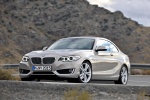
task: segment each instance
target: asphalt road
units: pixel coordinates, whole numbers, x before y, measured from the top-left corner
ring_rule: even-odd
[[[130,75],[129,77],[128,84],[126,85],[131,86],[150,86],[150,76],[146,76],[145,74],[145,76],[141,75]],[[111,81],[92,81],[88,84],[94,84],[109,85],[117,85],[113,83],[115,82]],[[73,83],[69,83],[65,81],[53,81],[45,80],[41,80],[40,83],[52,83],[67,84],[75,84]]]
[[[129,80],[128,85],[137,86],[150,86],[150,76],[134,75],[131,75],[129,78]]]

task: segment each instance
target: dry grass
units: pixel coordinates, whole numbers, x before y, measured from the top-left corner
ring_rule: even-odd
[[[145,70],[137,69],[133,69],[132,71],[131,69],[131,74],[134,75],[150,75],[150,70]]]
[[[64,93],[64,100],[92,100],[91,96],[90,96],[89,92],[85,91],[79,91],[78,89],[70,90],[70,89]]]
[[[150,100],[150,95],[147,95],[146,92],[139,92],[139,94],[137,96],[137,100]]]
[[[9,69],[10,70],[0,69],[0,70],[0,80],[20,80],[19,76],[12,76],[12,74],[16,71]]]

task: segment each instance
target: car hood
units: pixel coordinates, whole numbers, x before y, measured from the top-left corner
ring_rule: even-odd
[[[76,50],[69,49],[65,50],[51,50],[41,51],[43,50],[39,51],[33,51],[27,54],[26,55],[26,56],[33,57],[51,57],[62,56],[66,56],[75,55],[84,51],[85,52],[86,51],[90,51],[88,50]]]

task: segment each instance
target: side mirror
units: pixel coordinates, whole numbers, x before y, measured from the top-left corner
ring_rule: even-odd
[[[47,50],[48,47],[46,46],[44,47],[43,48],[42,50],[44,51]]]
[[[100,46],[96,47],[95,51],[97,52],[100,51],[107,51],[106,47],[104,46]]]

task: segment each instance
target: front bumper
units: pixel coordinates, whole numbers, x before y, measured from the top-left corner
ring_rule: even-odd
[[[32,64],[30,61],[26,62],[22,62],[21,60],[19,67],[20,73],[20,77],[23,78],[27,78],[32,76],[36,77],[43,76],[48,77],[52,77],[56,76],[60,78],[78,78],[79,74],[79,69],[82,63],[82,60],[78,60],[78,61],[67,62],[57,61],[53,62],[55,63],[48,65],[52,67],[52,71],[34,71],[32,70],[32,66],[49,66],[46,64],[47,65],[43,64],[38,65]],[[68,70],[68,74],[67,72]]]

